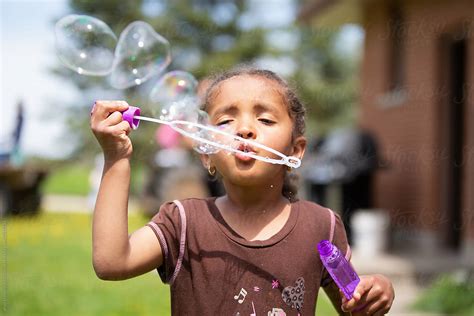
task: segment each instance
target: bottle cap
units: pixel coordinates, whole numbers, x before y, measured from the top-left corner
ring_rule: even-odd
[[[332,252],[333,246],[328,240],[323,240],[319,242],[317,247],[320,254],[320,255],[325,256],[329,255]]]
[[[128,122],[132,128],[133,129],[137,129],[139,125],[140,120],[136,118],[135,117],[135,116],[139,116],[141,111],[140,108],[132,106],[129,106],[129,107],[126,111],[122,112],[122,116],[123,120]]]

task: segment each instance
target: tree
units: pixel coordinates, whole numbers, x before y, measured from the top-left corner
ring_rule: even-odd
[[[340,53],[336,45],[340,31],[335,29],[316,28],[309,25],[298,25],[300,44],[293,53],[294,59],[298,61],[298,67],[292,78],[297,86],[301,97],[307,106],[307,119],[310,131],[322,135],[334,128],[350,124],[354,121],[354,110],[356,101],[357,71],[358,60],[356,55],[345,55]]]

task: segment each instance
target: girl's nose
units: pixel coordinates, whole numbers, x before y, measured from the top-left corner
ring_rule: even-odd
[[[241,137],[245,139],[251,139],[255,138],[256,133],[255,132],[253,129],[247,126],[242,126],[238,128],[237,132],[237,136]]]

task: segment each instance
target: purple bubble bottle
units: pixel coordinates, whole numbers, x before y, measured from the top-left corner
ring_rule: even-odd
[[[349,300],[351,299],[357,285],[360,281],[359,277],[351,265],[346,259],[337,247],[327,240],[321,240],[317,247],[323,264],[339,288],[344,294],[345,297]]]

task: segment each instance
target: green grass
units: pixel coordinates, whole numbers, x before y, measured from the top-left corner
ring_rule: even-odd
[[[46,194],[73,195],[87,195],[90,187],[89,182],[89,174],[92,168],[85,165],[79,164],[69,164],[50,171],[50,172],[43,186],[43,192]]]
[[[329,299],[323,290],[320,290],[318,296],[317,306],[315,315],[330,316],[334,316],[338,315]]]
[[[85,164],[75,163],[68,163],[56,168],[51,168],[50,172],[43,186],[43,191],[45,194],[66,195],[77,195],[86,196],[90,190],[89,176],[93,168]],[[145,171],[143,165],[136,164],[132,167],[131,182],[131,194],[138,194],[142,189],[143,179]]]
[[[7,287],[3,286],[5,282],[4,276],[0,277],[0,291],[7,289],[6,301],[4,292],[0,292],[0,311],[6,307],[7,315],[82,315],[170,315],[169,288],[161,282],[155,271],[130,280],[117,282],[100,281],[95,275],[91,263],[91,216],[87,214],[51,213],[44,212],[36,218],[9,218],[4,226],[7,230],[7,252],[5,253],[7,261]],[[337,315],[327,299],[322,295],[318,303],[318,315]],[[145,224],[146,220],[139,215],[132,215],[129,220],[130,232]]]
[[[118,282],[108,282],[99,280],[94,273],[91,262],[91,215],[77,214],[55,214],[46,213],[36,218],[13,218],[7,221],[7,274],[8,280],[7,305],[8,315],[168,315],[170,310],[168,287],[162,284],[157,274],[153,272],[134,279]],[[130,221],[131,230],[143,225],[145,220],[137,216],[131,216]]]

